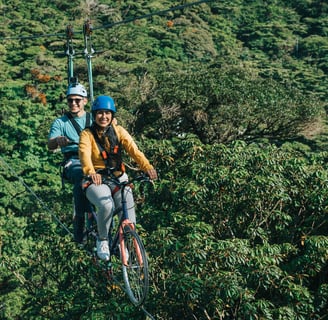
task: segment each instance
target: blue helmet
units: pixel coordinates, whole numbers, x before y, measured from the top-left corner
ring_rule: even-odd
[[[114,100],[109,96],[99,96],[94,100],[91,111],[94,112],[98,110],[108,110],[112,112],[114,115],[116,112],[116,108],[114,102]]]
[[[88,95],[87,96],[87,91],[84,86],[77,82],[75,83],[73,83],[69,84],[66,94],[66,96],[73,95],[78,95],[86,98]]]

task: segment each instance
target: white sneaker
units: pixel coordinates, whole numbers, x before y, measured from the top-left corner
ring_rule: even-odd
[[[102,260],[108,261],[110,257],[108,242],[108,240],[97,240],[97,253],[98,257]]]

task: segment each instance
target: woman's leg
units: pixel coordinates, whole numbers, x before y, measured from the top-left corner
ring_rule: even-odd
[[[136,222],[135,205],[132,190],[128,185],[125,189],[124,195],[126,199],[127,208],[128,212],[129,220],[133,223],[135,224]],[[116,208],[122,207],[121,206],[121,190],[119,190],[113,195],[114,199]],[[127,174],[124,174],[119,178],[121,182],[127,180],[128,178]],[[111,187],[114,189],[116,185],[113,184]]]
[[[99,185],[91,184],[86,191],[86,195],[90,202],[96,206],[97,210],[97,223],[99,239],[101,240],[108,239],[108,233],[110,226],[112,218],[114,207],[113,199],[111,195],[111,192],[108,186],[103,184]]]

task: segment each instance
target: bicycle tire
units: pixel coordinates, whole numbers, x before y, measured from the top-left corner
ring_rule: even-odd
[[[148,294],[149,288],[149,276],[148,261],[145,249],[142,242],[140,236],[136,232],[136,231],[126,226],[123,235],[125,248],[127,251],[127,256],[128,256],[126,264],[124,262],[122,258],[122,251],[121,254],[123,276],[126,292],[131,302],[136,306],[140,306],[145,300]]]

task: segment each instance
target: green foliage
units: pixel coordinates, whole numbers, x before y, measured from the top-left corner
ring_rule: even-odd
[[[312,123],[323,111],[323,104],[314,95],[304,95],[300,90],[291,87],[291,83],[281,84],[271,79],[263,79],[249,70],[241,70],[237,68],[219,68],[214,65],[203,66],[193,64],[190,69],[182,72],[161,70],[156,77],[153,88],[153,93],[146,106],[143,101],[139,108],[143,116],[137,124],[142,131],[146,125],[150,126],[148,130],[157,138],[169,138],[191,132],[195,133],[204,143],[227,142],[237,139],[251,140],[259,137],[278,138],[286,138],[295,137],[308,123]],[[171,87],[175,88],[173,93]]]
[[[287,152],[271,145],[248,145],[239,141],[229,147],[222,145],[205,146],[190,138],[174,143],[175,149],[167,149],[171,159],[166,165],[170,168],[154,197],[155,209],[150,210],[149,225],[158,227],[147,240],[147,249],[156,253],[157,259],[151,262],[155,279],[155,300],[165,298],[163,305],[170,305],[173,314],[182,319],[194,317],[201,319],[221,317],[250,319],[260,315],[269,319],[283,319],[286,309],[293,319],[306,319],[317,309],[313,293],[326,282],[326,237],[327,180],[324,154],[308,159],[294,151]],[[163,217],[158,215],[164,212],[168,215],[166,225],[162,223]],[[324,302],[315,312],[324,314]],[[170,319],[170,315],[163,307],[163,318]]]
[[[72,196],[70,184],[62,191],[58,165],[62,155],[47,152],[46,143],[50,122],[61,113],[66,85],[65,28],[71,22],[74,28],[74,74],[87,86],[87,70],[83,53],[82,24],[89,16],[96,27],[112,24],[127,19],[129,23],[95,29],[92,35],[94,49],[93,74],[95,94],[112,94],[118,107],[118,121],[134,135],[140,147],[158,170],[160,180],[136,196],[139,232],[144,240],[149,256],[151,272],[151,289],[145,308],[158,319],[305,319],[324,319],[328,307],[327,266],[327,203],[328,199],[326,137],[323,133],[317,141],[308,141],[301,135],[305,130],[311,134],[324,125],[327,91],[327,5],[321,1],[213,1],[145,19],[133,18],[181,4],[168,1],[122,1],[112,2],[50,1],[26,2],[12,0],[0,5],[3,22],[0,33],[1,99],[0,128],[0,318],[9,319],[146,319],[141,310],[134,308],[120,288],[107,280],[85,251],[79,249],[71,242],[72,220]]]
[[[271,319],[282,318],[287,314],[296,319],[307,319],[311,313],[323,314],[326,307],[325,280],[327,258],[326,243],[324,216],[326,212],[327,180],[325,164],[326,154],[306,157],[293,150],[286,151],[268,144],[247,144],[237,141],[230,146],[220,145],[203,145],[194,137],[172,141],[163,141],[157,145],[148,140],[141,143],[163,177],[155,189],[145,189],[147,201],[138,202],[142,226],[140,230],[149,254],[152,278],[151,293],[147,304],[152,312],[166,319],[195,317],[199,319],[222,317],[252,319],[256,314]],[[17,206],[13,209],[20,215],[14,220],[8,215],[10,223],[1,225],[3,247],[4,267],[14,270],[32,295],[28,294],[23,303],[27,316],[35,318],[42,317],[52,318],[56,315],[85,316],[98,315],[102,317],[122,314],[140,318],[133,308],[129,308],[125,296],[114,288],[108,292],[103,277],[92,264],[84,252],[77,250],[61,228],[52,224],[49,214],[36,212],[21,220],[26,214],[26,209]],[[43,199],[49,197],[55,205],[52,211],[70,226],[69,218],[61,216],[63,200],[53,194],[46,196],[43,192]],[[12,303],[11,295],[21,295],[15,285],[4,297],[6,303]],[[20,230],[13,239],[9,230]],[[323,292],[319,301],[313,298]],[[10,225],[13,221],[21,225]]]

